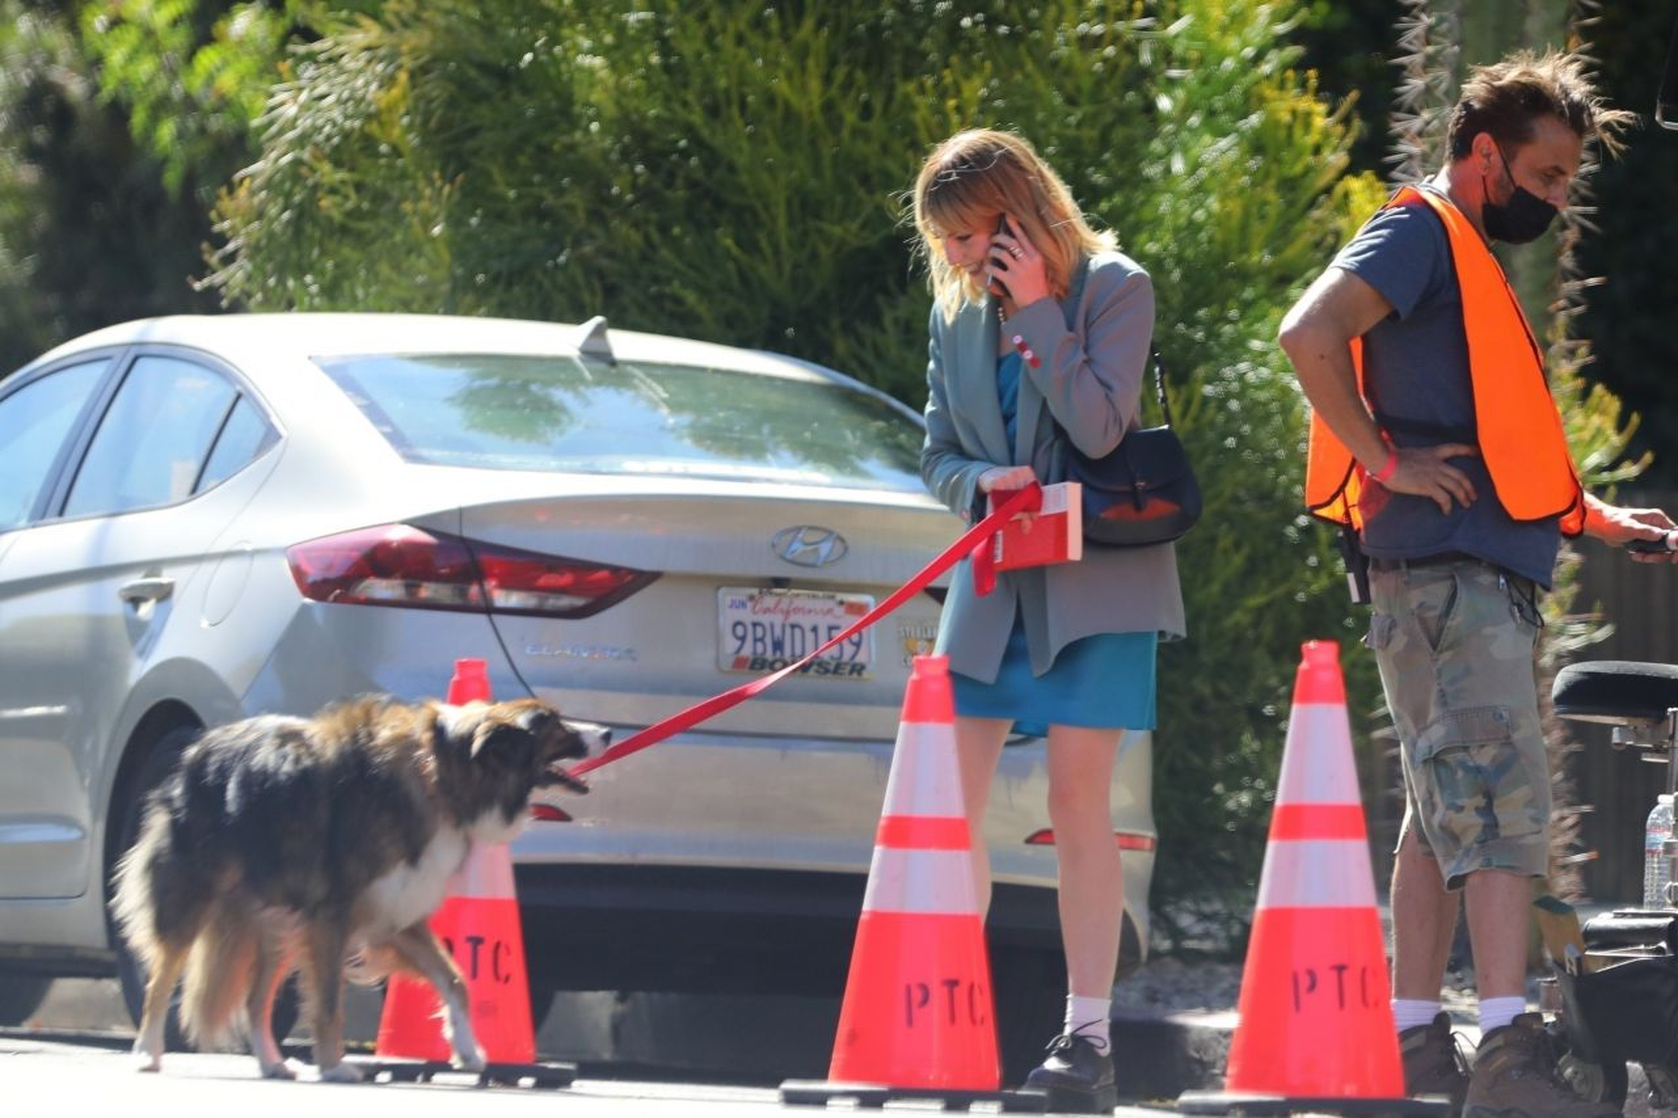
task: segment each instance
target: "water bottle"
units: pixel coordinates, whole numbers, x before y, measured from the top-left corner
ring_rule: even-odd
[[[1665,851],[1665,843],[1673,837],[1674,825],[1673,794],[1661,794],[1647,817],[1645,837],[1645,856],[1643,886],[1643,907],[1647,909],[1660,909],[1669,907],[1666,894],[1671,875],[1670,863]]]

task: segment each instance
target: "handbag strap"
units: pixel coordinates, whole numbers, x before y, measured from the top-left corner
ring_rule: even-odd
[[[1068,295],[1063,305],[1063,313],[1068,331],[1075,331],[1076,324],[1074,320],[1088,273],[1090,258],[1086,254],[1081,259],[1071,278]],[[1161,412],[1163,425],[1167,427],[1173,426],[1162,359],[1157,347],[1150,345],[1150,356],[1153,369],[1157,398]]]
[[[1151,358],[1153,367],[1157,397],[1160,407],[1163,425],[1167,427],[1173,426],[1173,422],[1167,392],[1162,359],[1157,348],[1151,348]]]

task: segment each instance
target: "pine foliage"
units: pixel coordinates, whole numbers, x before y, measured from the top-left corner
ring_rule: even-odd
[[[926,292],[902,217],[902,193],[928,147],[963,126],[1007,126],[1026,134],[1066,177],[1078,198],[1153,273],[1159,297],[1158,337],[1182,404],[1179,420],[1207,493],[1206,519],[1181,548],[1192,638],[1163,653],[1156,803],[1162,838],[1155,891],[1168,935],[1188,930],[1194,910],[1244,912],[1257,878],[1298,644],[1309,637],[1358,638],[1327,539],[1299,515],[1304,413],[1294,380],[1273,339],[1282,309],[1380,196],[1373,180],[1343,177],[1353,123],[1322,103],[1287,40],[1295,5],[1239,0],[978,3],[860,0],[785,4],[522,0],[388,0],[375,11],[325,22],[262,116],[262,155],[220,199],[223,246],[213,280],[228,301],[261,309],[348,308],[489,313],[577,321],[602,312],[615,324],[790,352],[842,368],[918,406],[924,398]],[[1347,656],[1357,688],[1372,697],[1369,673]]]
[[[189,277],[201,270],[200,245],[209,232],[203,207],[186,203],[164,185],[160,164],[136,146],[125,113],[101,96],[92,51],[61,5],[0,0],[0,326],[0,376],[70,336],[117,321],[173,311],[214,308],[214,300],[193,293]]]

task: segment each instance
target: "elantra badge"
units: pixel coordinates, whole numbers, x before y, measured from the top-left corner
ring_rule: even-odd
[[[848,553],[848,545],[843,537],[834,531],[817,526],[801,525],[783,529],[773,537],[771,546],[775,554],[787,562],[806,567],[821,567],[837,562]]]

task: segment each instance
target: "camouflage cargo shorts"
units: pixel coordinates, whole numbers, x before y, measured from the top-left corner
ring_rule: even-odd
[[[1400,838],[1412,827],[1420,828],[1421,848],[1436,858],[1447,888],[1461,888],[1468,873],[1488,868],[1538,876],[1546,874],[1551,797],[1547,758],[1539,720],[1533,651],[1540,622],[1531,581],[1468,559],[1417,565],[1373,564],[1370,576],[1373,611],[1367,644],[1375,651],[1388,705],[1400,736],[1406,811]]]

